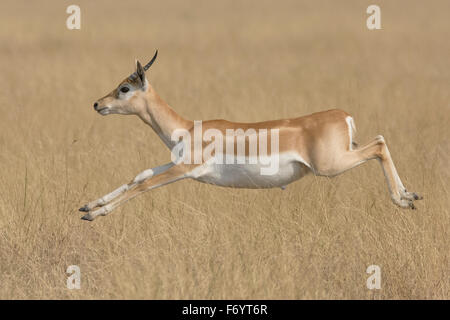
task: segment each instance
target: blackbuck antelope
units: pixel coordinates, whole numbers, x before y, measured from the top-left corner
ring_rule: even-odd
[[[237,123],[224,120],[212,120],[203,122],[199,128],[195,122],[185,119],[175,112],[155,91],[148,81],[145,74],[157,57],[157,50],[150,62],[143,66],[136,60],[136,71],[120,83],[116,89],[94,103],[94,109],[102,115],[115,114],[135,114],[152,128],[170,150],[177,150],[171,162],[142,172],[129,183],[98,199],[83,206],[80,211],[87,212],[81,219],[93,220],[100,215],[107,215],[120,205],[146,191],[172,183],[182,179],[189,178],[202,182],[221,186],[241,188],[263,188],[284,187],[310,173],[320,176],[333,177],[372,159],[377,159],[381,164],[393,203],[403,208],[415,208],[413,201],[422,198],[417,194],[406,190],[397,172],[383,136],[379,135],[365,145],[358,147],[354,140],[355,128],[353,118],[346,112],[334,109],[296,118],[253,123]],[[277,169],[263,175],[262,168],[268,164],[267,160],[272,157],[277,159]],[[192,147],[190,136],[199,136]],[[262,141],[271,145],[271,151],[266,153],[267,148]],[[214,160],[226,158],[225,163]],[[183,135],[173,134],[184,131]],[[199,153],[198,148],[207,152]],[[268,138],[267,131],[273,133]],[[222,134],[226,140],[220,139]],[[239,141],[245,143],[239,146]]]

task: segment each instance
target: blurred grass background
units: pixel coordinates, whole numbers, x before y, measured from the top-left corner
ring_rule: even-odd
[[[450,285],[448,187],[449,163],[450,1],[376,1],[381,8],[382,30],[370,31],[366,28],[366,9],[372,1],[157,1],[76,1],[81,9],[81,30],[66,29],[67,8],[73,1],[3,1],[0,6],[0,299],[48,298],[239,299],[449,299]],[[406,188],[424,195],[416,211],[400,210],[391,203],[380,166],[374,161],[332,179],[309,176],[281,190],[234,190],[185,181],[148,192],[94,223],[81,222],[78,207],[122,185],[143,170],[168,162],[171,156],[157,136],[136,117],[100,116],[91,109],[94,101],[111,90],[133,70],[135,57],[145,62],[159,48],[159,57],[147,76],[158,93],[180,114],[192,120],[222,118],[234,121],[258,121],[296,116],[337,107],[353,114],[357,128],[357,141],[363,143],[378,134],[384,135]],[[366,268],[375,263],[382,270],[382,290],[366,289]],[[81,267],[81,290],[67,290],[65,271],[70,264]]]

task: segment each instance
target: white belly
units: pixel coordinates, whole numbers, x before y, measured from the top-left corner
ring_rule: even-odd
[[[266,188],[283,187],[302,177],[310,171],[307,165],[299,161],[297,156],[292,155],[280,155],[279,162],[279,166],[275,173],[270,175],[261,175],[261,167],[267,167],[267,165],[245,163],[247,164],[210,164],[202,166],[198,171],[194,178],[196,180],[202,182],[226,187],[245,188]]]

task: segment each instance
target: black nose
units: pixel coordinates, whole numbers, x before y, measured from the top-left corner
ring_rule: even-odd
[[[99,103],[95,102],[93,107],[94,107],[95,110],[97,110],[98,104]]]

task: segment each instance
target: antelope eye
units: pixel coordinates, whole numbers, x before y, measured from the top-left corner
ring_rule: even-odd
[[[123,93],[127,93],[130,89],[127,87],[125,86],[123,87],[119,90]]]

